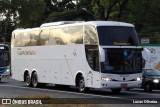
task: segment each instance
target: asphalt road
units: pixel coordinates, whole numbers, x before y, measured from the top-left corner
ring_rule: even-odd
[[[94,89],[87,93],[79,93],[76,88],[73,87],[69,88],[58,88],[54,86],[50,85],[47,86],[42,88],[36,88],[26,87],[24,83],[11,79],[3,79],[1,83],[0,84],[0,98],[25,98],[23,97],[32,98],[37,98],[42,97],[42,98],[46,97],[60,99],[66,99],[71,103],[81,100],[82,101],[84,101],[84,103],[95,104],[112,104],[112,107],[114,104],[114,107],[118,106],[118,107],[122,105],[122,107],[130,107],[134,106],[145,107],[159,107],[160,105],[160,91],[155,90],[151,93],[144,92],[142,89],[134,89],[130,91],[128,91],[122,90],[120,94],[114,94],[109,90],[96,90]],[[142,104],[138,103],[138,105],[137,105],[137,101],[139,102],[144,101],[143,102],[145,101],[143,100],[148,101],[148,103]],[[157,100],[158,104],[154,104],[153,102]],[[151,102],[152,100],[152,103],[149,102]]]

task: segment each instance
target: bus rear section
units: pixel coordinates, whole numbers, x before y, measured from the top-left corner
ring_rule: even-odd
[[[9,77],[10,75],[10,67],[9,64],[10,66],[9,61],[9,49],[8,45],[2,44],[0,44],[0,82],[2,78],[5,77]]]

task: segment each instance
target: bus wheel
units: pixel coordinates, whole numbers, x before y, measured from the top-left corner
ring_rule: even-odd
[[[31,79],[28,73],[26,73],[24,79],[26,86],[29,86],[27,87],[31,86]]]
[[[79,92],[84,92],[85,90],[85,84],[84,77],[81,75],[79,78],[78,84],[78,88]]]
[[[37,87],[38,86],[38,82],[37,73],[35,71],[32,75],[31,81],[32,85],[32,87]]]
[[[112,93],[117,94],[119,94],[121,90],[121,88],[114,88],[116,89],[111,89]]]

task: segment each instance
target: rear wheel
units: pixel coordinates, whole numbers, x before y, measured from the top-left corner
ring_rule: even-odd
[[[37,73],[35,71],[32,75],[31,81],[32,87],[37,87],[38,86],[38,82]]]
[[[119,94],[121,90],[121,88],[114,88],[116,89],[111,89],[112,93],[117,94]]]
[[[152,87],[150,83],[147,83],[144,88],[144,91],[148,92],[152,92]]]
[[[31,79],[29,74],[27,72],[24,77],[24,81],[27,87],[28,85],[28,87],[31,86]]]

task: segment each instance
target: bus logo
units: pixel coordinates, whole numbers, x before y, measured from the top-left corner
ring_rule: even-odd
[[[11,99],[2,99],[2,104],[11,104]]]

